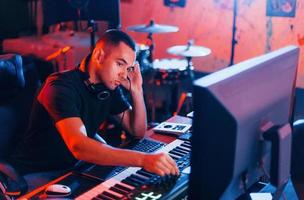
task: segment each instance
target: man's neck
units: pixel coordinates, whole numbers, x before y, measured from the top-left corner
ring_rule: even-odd
[[[88,66],[85,66],[85,62],[82,62],[81,66],[80,66],[81,68],[80,69],[84,72],[88,73],[90,82],[94,83],[94,84],[102,82],[102,81],[98,79],[97,73],[96,69],[97,71],[96,67],[94,67],[91,60],[90,59],[86,65]]]

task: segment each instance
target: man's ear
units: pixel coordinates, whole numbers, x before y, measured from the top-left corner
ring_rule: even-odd
[[[98,63],[102,63],[104,59],[105,55],[105,54],[104,50],[100,48],[101,49],[94,49],[93,53],[92,57],[93,55],[94,61],[95,59]]]

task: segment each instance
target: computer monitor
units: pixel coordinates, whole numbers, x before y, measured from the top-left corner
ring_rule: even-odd
[[[191,168],[189,188],[189,199],[235,199],[242,194],[265,173],[270,173],[266,165],[262,165],[263,162],[269,163],[270,148],[267,142],[263,141],[263,129],[267,123],[281,126],[290,123],[292,112],[293,98],[299,54],[299,48],[295,46],[289,46],[270,53],[248,60],[216,72],[195,81],[193,85],[193,105],[194,111],[191,162]],[[283,169],[278,170],[279,175],[278,185],[289,177],[291,132],[285,138],[283,134],[281,139],[288,138],[288,141],[279,143],[284,149],[278,153],[284,154],[288,160],[283,162]]]

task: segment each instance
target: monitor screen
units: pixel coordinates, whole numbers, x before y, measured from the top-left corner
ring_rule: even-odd
[[[260,163],[262,156],[263,160],[267,152],[264,152],[261,140],[263,131],[261,129],[264,124],[269,123],[276,125],[283,125],[291,121],[293,98],[299,53],[299,48],[294,46],[289,46],[270,53],[248,60],[216,72],[195,81],[193,87],[193,103],[194,111],[192,143],[190,183],[189,194],[190,199],[235,199],[240,195],[245,192],[247,188],[258,180],[263,173]]]

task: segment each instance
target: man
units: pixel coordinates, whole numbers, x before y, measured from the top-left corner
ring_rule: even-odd
[[[50,75],[39,92],[33,106],[29,129],[25,139],[12,157],[12,161],[22,174],[40,171],[58,170],[69,169],[79,160],[106,166],[134,166],[141,167],[150,172],[162,175],[179,173],[176,164],[171,157],[163,153],[149,154],[123,149],[115,148],[101,142],[102,140],[96,133],[101,123],[110,115],[116,115],[120,120],[127,131],[136,137],[140,138],[144,137],[146,130],[146,112],[143,98],[142,81],[139,65],[135,63],[135,43],[128,35],[121,31],[115,30],[110,30],[101,37],[92,53],[83,60],[77,69]],[[121,93],[121,86],[129,90],[133,102],[131,108]]]

